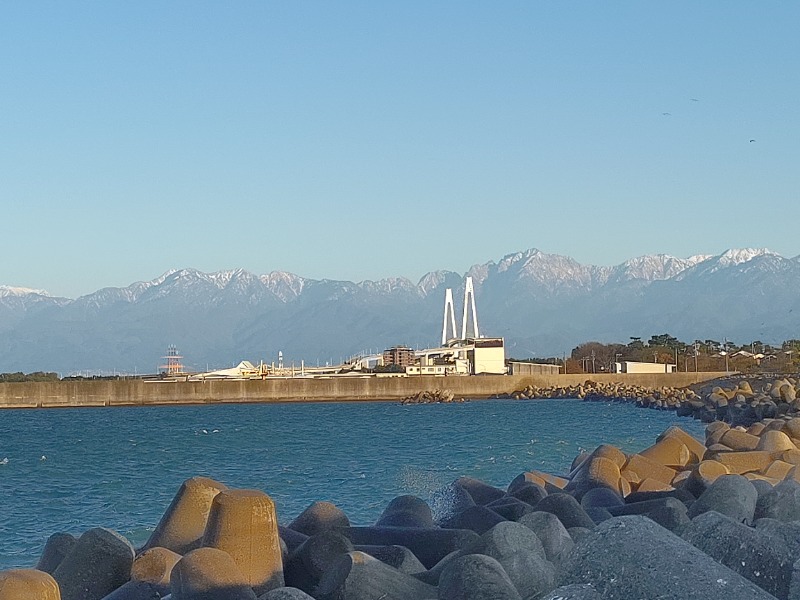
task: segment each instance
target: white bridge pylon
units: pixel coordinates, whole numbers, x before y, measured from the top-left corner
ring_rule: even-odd
[[[461,340],[467,339],[467,333],[468,319],[470,312],[472,317],[473,337],[476,338],[480,337],[479,332],[474,290],[472,277],[466,277],[465,286],[462,317]],[[442,346],[446,345],[447,341],[456,337],[455,309],[454,308],[453,297],[451,288],[446,288],[442,336]],[[452,336],[449,336],[448,324],[452,332]]]

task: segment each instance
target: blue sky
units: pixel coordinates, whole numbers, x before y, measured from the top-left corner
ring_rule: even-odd
[[[433,268],[465,272],[471,266],[531,247],[607,266],[644,253],[715,254],[732,247],[768,247],[787,256],[800,255],[800,77],[800,4],[793,2],[461,2],[22,2],[0,4],[0,200],[0,284],[41,288],[70,297],[156,277],[169,268],[192,267],[207,271],[241,267],[259,274],[282,269],[307,277],[359,280],[403,275],[414,280]]]

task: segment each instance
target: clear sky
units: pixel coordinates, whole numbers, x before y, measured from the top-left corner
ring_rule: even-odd
[[[38,288],[69,297],[156,277],[169,268],[287,270],[306,277],[360,280],[394,276],[417,278],[434,268],[464,272],[471,266],[531,247],[603,266],[646,253],[716,254],[732,247],[768,247],[786,256],[800,255],[800,3],[794,1],[544,2],[403,1],[75,2],[1,2],[0,8],[0,284]]]

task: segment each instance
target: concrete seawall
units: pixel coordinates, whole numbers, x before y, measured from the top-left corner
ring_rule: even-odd
[[[278,379],[239,381],[216,380],[203,382],[130,380],[11,383],[0,384],[0,408],[30,408],[238,403],[258,403],[312,401],[396,401],[422,391],[440,389],[450,389],[456,398],[484,398],[521,389],[527,386],[566,386],[579,384],[587,380],[606,383],[617,382],[650,387],[680,387],[724,376],[721,372],[700,373],[644,374],[601,374],[447,377],[373,377],[317,379]]]

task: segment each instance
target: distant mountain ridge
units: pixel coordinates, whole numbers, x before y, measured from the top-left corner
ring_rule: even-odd
[[[0,285],[0,371],[35,370],[109,372],[154,372],[167,344],[176,344],[191,369],[230,365],[241,359],[273,361],[281,349],[286,359],[311,363],[334,361],[367,350],[375,351],[397,344],[425,346],[438,343],[445,287],[453,287],[458,309],[466,275],[474,278],[481,333],[506,337],[509,357],[560,355],[585,340],[620,341],[667,332],[687,341],[706,338],[774,342],[800,335],[800,257],[785,258],[764,248],[730,250],[720,255],[679,258],[663,254],[640,256],[611,267],[584,265],[571,258],[530,249],[471,267],[464,276],[447,270],[430,271],[416,283],[401,277],[359,282],[308,279],[282,270],[258,276],[242,269],[206,273],[188,268],[171,270],[154,279],[120,288],[104,288],[76,299],[52,297],[46,291]]]

